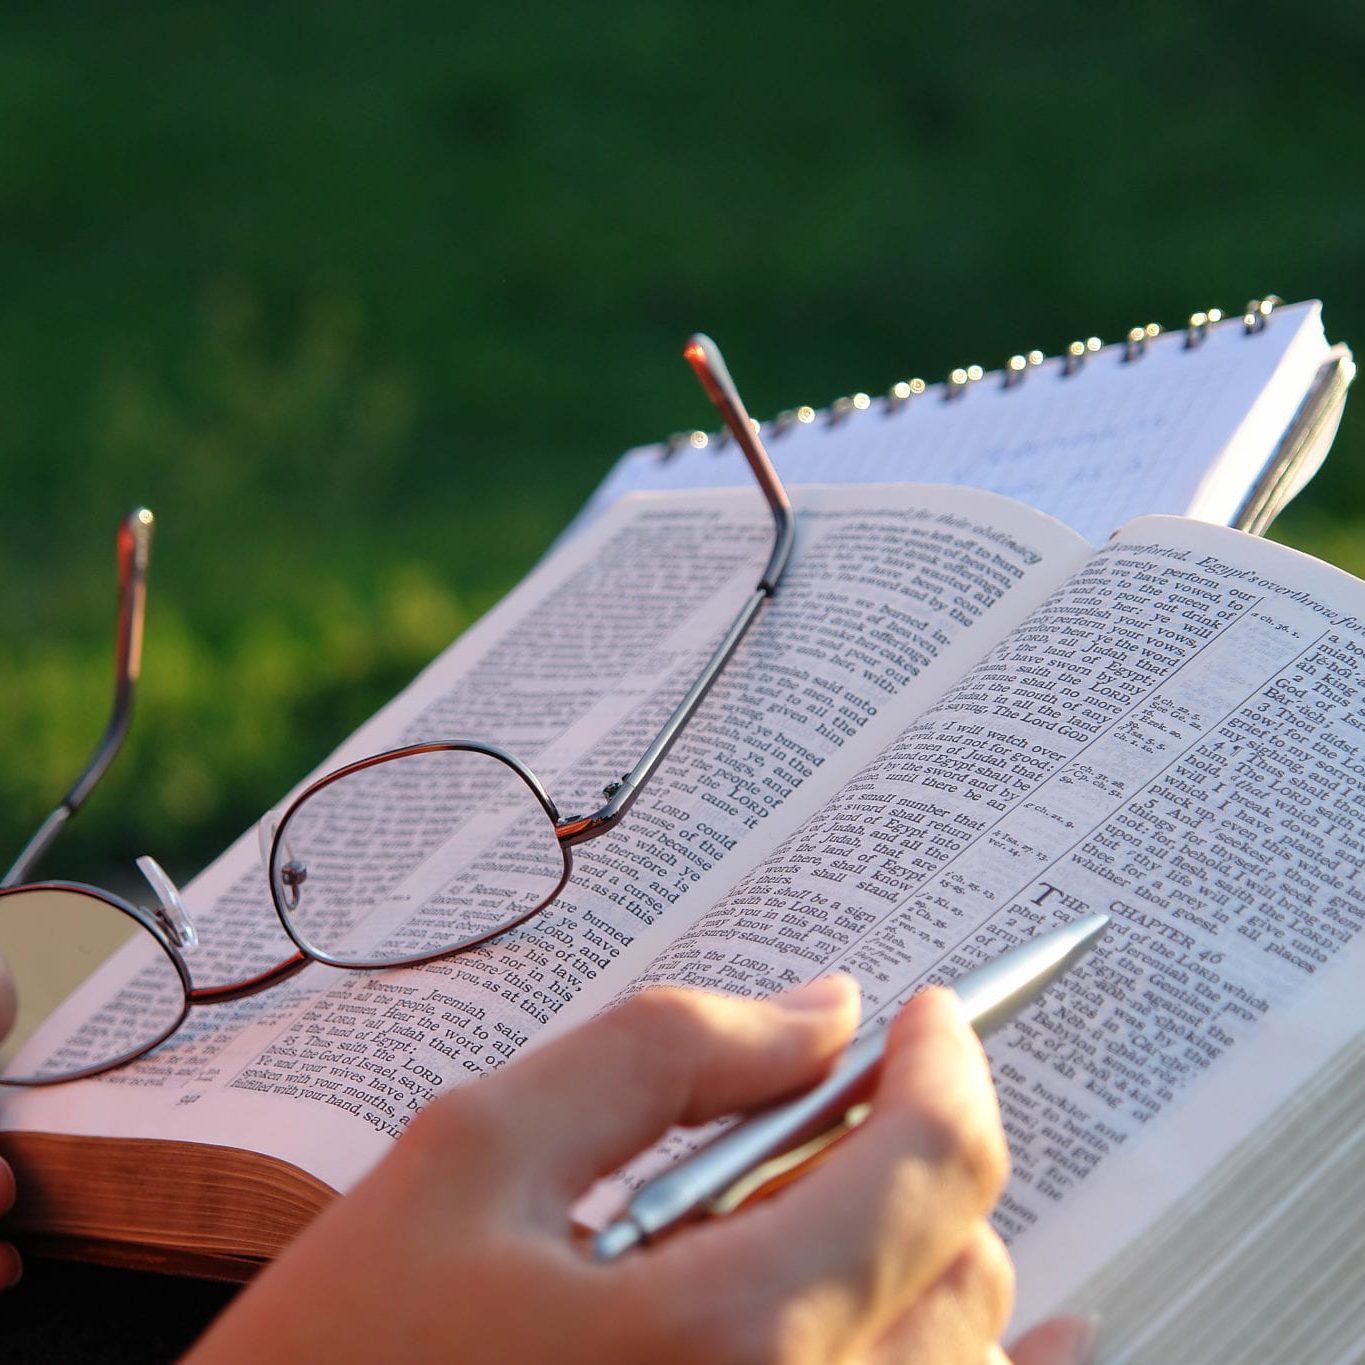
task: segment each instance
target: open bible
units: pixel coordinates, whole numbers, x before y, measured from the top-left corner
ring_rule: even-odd
[[[1106,942],[989,1045],[1016,1169],[996,1219],[1019,1264],[1021,1324],[1067,1304],[1100,1311],[1109,1347],[1164,1359],[1163,1342],[1203,1358],[1339,1358],[1365,1342],[1365,1306],[1349,1251],[1365,1242],[1365,1205],[1341,1193],[1360,1178],[1365,1104],[1365,943],[1365,583],[1298,553],[1227,529],[1169,516],[1138,519],[1097,549],[1052,519],[997,495],[935,486],[800,489],[797,544],[788,576],[641,800],[612,835],[582,847],[561,899],[499,940],[420,968],[350,973],[315,965],[268,994],[200,1011],[159,1051],[119,1072],[0,1100],[0,1148],[17,1168],[17,1235],[76,1254],[216,1273],[247,1273],[382,1156],[422,1105],[648,984],[669,982],[760,995],[837,968],[862,982],[867,1028],[884,1021],[921,985],[951,978],[1033,932],[1096,909],[1113,916]],[[653,734],[750,588],[770,534],[757,493],[714,491],[627,498],[564,546],[342,747],[326,767],[424,738],[490,735],[533,763],[552,791],[593,800]],[[196,979],[241,974],[289,954],[248,832],[186,890],[202,943],[189,962]],[[29,1048],[79,1050],[84,1031],[113,1026],[144,965],[132,949],[105,966],[46,1023]],[[492,820],[484,831],[491,868],[505,833]],[[365,818],[403,821],[401,804]]]

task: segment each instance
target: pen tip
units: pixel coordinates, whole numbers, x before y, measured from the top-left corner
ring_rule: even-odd
[[[1058,943],[1068,945],[1066,950],[1068,954],[1087,951],[1103,937],[1111,922],[1111,917],[1104,913],[1088,913],[1063,925],[1056,931]]]

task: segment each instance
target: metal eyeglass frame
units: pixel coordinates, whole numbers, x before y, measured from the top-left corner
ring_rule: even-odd
[[[126,915],[153,937],[172,962],[184,989],[184,1005],[174,1022],[156,1038],[112,1060],[55,1077],[0,1078],[0,1086],[35,1086],[56,1084],[114,1070],[159,1046],[182,1025],[192,1006],[228,1002],[256,994],[301,971],[310,960],[301,954],[253,977],[219,986],[195,986],[181,951],[196,945],[197,934],[175,883],[149,855],[135,861],[157,897],[156,908],[141,907],[108,890],[84,883],[64,881],[30,882],[26,879],[108,770],[126,738],[131,721],[141,660],[146,585],[154,518],[147,508],[137,508],[122,521],[117,535],[118,601],[115,658],[115,690],[110,716],[90,760],[55,809],[46,818],[0,881],[0,898],[32,891],[62,892],[90,897]]]
[[[774,538],[769,558],[757,584],[701,672],[633,768],[603,789],[605,804],[587,816],[562,817],[542,782],[526,764],[496,744],[472,740],[422,743],[385,752],[339,768],[310,785],[281,813],[269,812],[261,826],[262,854],[275,907],[284,930],[305,955],[331,966],[360,970],[414,965],[466,951],[503,934],[536,915],[559,896],[572,874],[572,848],[612,831],[629,810],[715,682],[766,601],[775,593],[794,545],[795,521],[790,500],[736,389],[718,347],[709,337],[698,333],[689,340],[683,353],[743,454],[763,494],[774,521]],[[457,751],[476,752],[500,762],[521,777],[551,822],[563,860],[563,872],[550,894],[532,907],[486,931],[433,951],[375,960],[333,957],[307,941],[289,920],[308,870],[292,856],[287,837],[290,818],[314,795],[346,777],[384,763],[426,753]]]
[[[774,519],[774,541],[760,580],[694,682],[631,771],[604,789],[605,803],[590,815],[563,818],[537,776],[513,755],[495,745],[479,741],[433,742],[391,750],[342,767],[313,783],[290,804],[272,831],[266,870],[277,915],[299,952],[252,977],[216,986],[195,986],[181,952],[197,944],[195,929],[175,883],[149,855],[136,861],[157,897],[156,908],[143,908],[107,890],[83,883],[60,881],[27,882],[27,877],[108,770],[129,731],[140,667],[146,580],[154,518],[148,509],[137,508],[122,522],[118,535],[119,593],[114,697],[110,717],[91,759],[56,808],[44,820],[0,882],[0,898],[37,889],[90,896],[132,918],[170,958],[185,991],[184,1006],[172,1024],[155,1039],[111,1061],[50,1078],[0,1079],[0,1086],[45,1086],[114,1070],[152,1051],[179,1030],[192,1006],[226,1003],[252,996],[294,977],[313,961],[354,970],[411,965],[462,952],[511,930],[553,902],[568,882],[572,869],[572,848],[614,830],[670,750],[782,578],[794,542],[795,522],[790,500],[745,409],[717,347],[707,336],[696,334],[683,351],[753,471]],[[411,755],[456,750],[480,752],[506,765],[525,782],[552,822],[565,870],[552,893],[533,908],[486,933],[435,952],[365,964],[333,960],[305,943],[291,928],[284,902],[290,891],[279,855],[286,852],[281,839],[290,816],[313,794],[355,772]]]

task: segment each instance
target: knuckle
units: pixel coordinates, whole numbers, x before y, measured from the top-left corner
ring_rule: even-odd
[[[991,1336],[997,1336],[1004,1330],[1013,1309],[1015,1286],[1014,1268],[1007,1251],[997,1235],[984,1222],[979,1229],[967,1253],[967,1271],[973,1296],[977,1299],[982,1318]]]
[[[666,987],[645,990],[602,1018],[602,1038],[611,1054],[613,1067],[622,1075],[630,1077],[647,1092],[653,1107],[671,1122],[693,1123],[693,1108],[699,1097],[708,1094],[742,1048],[741,1038],[723,1028],[725,1018],[713,998],[704,992]]]
[[[983,1209],[993,1204],[1003,1189],[1010,1170],[1009,1154],[1002,1128],[995,1114],[975,1105],[936,1104],[923,1107],[918,1114],[919,1125],[928,1157],[935,1164],[953,1171]]]
[[[447,1159],[451,1149],[464,1153],[495,1152],[504,1140],[506,1123],[504,1108],[498,1101],[497,1088],[491,1077],[479,1084],[462,1086],[454,1092],[439,1098],[420,1113],[410,1128],[406,1139],[415,1145],[419,1144],[436,1157]]]
[[[1004,1189],[1010,1172],[1010,1156],[1002,1127],[995,1115],[991,1114],[969,1125],[963,1148],[963,1163],[973,1184],[988,1206],[994,1204]]]
[[[628,1025],[633,1031],[668,1042],[695,1028],[702,1017],[701,1000],[697,993],[673,987],[654,986],[647,989],[634,996],[619,1012],[623,1025]]]
[[[654,987],[639,993],[614,1013],[613,1025],[631,1051],[645,1053],[652,1068],[677,1066],[704,1032],[705,1014],[702,999],[697,993],[668,987]]]

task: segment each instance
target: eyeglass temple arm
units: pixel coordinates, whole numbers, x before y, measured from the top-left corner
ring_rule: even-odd
[[[137,508],[125,518],[116,537],[119,587],[114,698],[109,720],[91,759],[57,807],[46,818],[0,882],[0,889],[23,883],[72,815],[81,807],[117,755],[129,727],[140,666],[145,602],[145,584],[155,517],[147,508]]]
[[[775,535],[770,557],[758,587],[766,597],[774,592],[787,563],[794,539],[795,523],[790,500],[730,375],[720,350],[707,335],[699,333],[691,337],[684,350],[684,357],[692,366],[708,396],[719,411],[728,429],[741,449],[773,515]]]
[[[608,800],[595,814],[560,823],[556,831],[562,844],[578,844],[606,832],[616,825],[640,793],[714,683],[767,599],[774,594],[789,558],[795,535],[795,520],[788,495],[750,419],[717,345],[700,332],[690,339],[683,352],[744,455],[768,503],[774,522],[774,540],[770,556],[759,582],[703,670],[633,769],[603,791]]]

